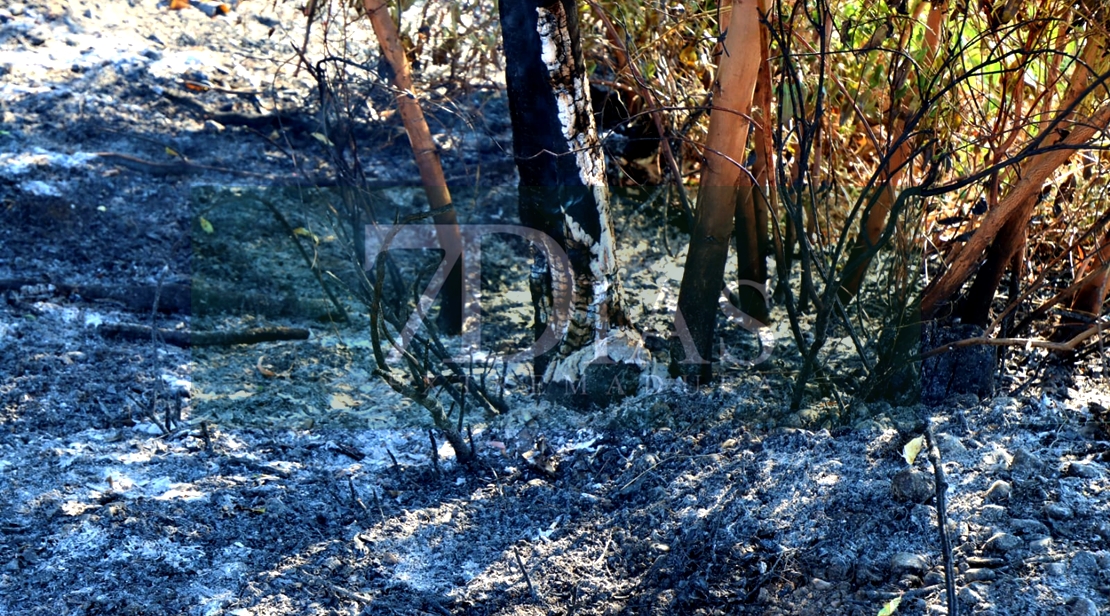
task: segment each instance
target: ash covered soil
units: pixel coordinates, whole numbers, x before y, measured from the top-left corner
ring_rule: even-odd
[[[213,18],[208,4],[170,12],[163,2],[12,3],[0,9],[0,583],[0,614],[874,614],[899,597],[898,614],[945,614],[945,590],[931,466],[924,453],[908,465],[902,449],[932,417],[948,482],[948,518],[962,614],[1110,614],[1110,389],[1098,359],[1068,373],[1051,365],[1033,387],[1022,387],[1033,369],[1011,362],[994,398],[954,397],[939,407],[869,403],[844,416],[831,404],[813,402],[799,415],[784,412],[797,352],[780,329],[774,358],[757,369],[728,366],[720,383],[699,389],[675,383],[592,412],[566,409],[524,391],[525,366],[507,367],[502,378],[509,413],[468,419],[483,468],[461,469],[440,438],[432,450],[425,414],[372,377],[365,308],[340,291],[350,319],[341,323],[274,212],[281,212],[321,269],[352,277],[331,193],[309,185],[333,174],[314,82],[291,49],[303,42],[305,18],[292,3],[244,2]],[[436,59],[428,58],[427,106],[448,176],[472,191],[456,197],[464,222],[513,222],[511,134],[496,76],[461,89],[436,84]],[[665,328],[680,273],[682,241],[641,198],[620,201],[622,256],[633,313],[645,327]],[[387,89],[365,74],[356,133],[367,176],[383,183],[408,183],[418,176]],[[507,240],[486,249],[487,330],[494,342],[518,343],[528,335],[526,264],[522,248]],[[209,332],[278,325],[309,329],[310,339],[187,350],[159,341],[107,338],[103,328],[115,322]],[[348,53],[356,62],[376,66],[368,26],[356,21],[343,48],[319,26],[310,37],[312,57]],[[401,186],[375,196],[384,213],[421,207],[419,191]]]

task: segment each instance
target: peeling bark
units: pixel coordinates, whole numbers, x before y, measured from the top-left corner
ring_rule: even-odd
[[[537,338],[552,324],[566,334],[556,353],[556,363],[548,366],[548,358],[537,357],[535,370],[547,382],[557,380],[573,381],[589,362],[582,363],[579,351],[589,348],[594,353],[591,358],[620,362],[622,354],[611,347],[639,344],[639,336],[625,335],[632,331],[622,306],[603,154],[594,121],[586,72],[578,36],[577,9],[572,0],[502,0],[500,10],[506,65],[506,78],[514,139],[514,152],[520,176],[519,214],[523,223],[554,238],[570,258],[570,272],[554,269],[540,254],[535,253],[530,282],[535,310],[534,330]],[[612,328],[624,330],[621,335],[609,335]]]

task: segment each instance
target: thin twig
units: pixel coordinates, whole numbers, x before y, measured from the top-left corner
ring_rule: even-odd
[[[431,448],[431,457],[434,471],[437,476],[441,476],[441,472],[439,464],[438,448],[433,429],[429,427],[428,432]]]
[[[533,598],[541,602],[543,599],[536,590],[532,582],[519,553],[515,546],[513,548],[513,553],[519,568]]]
[[[955,577],[951,545],[947,529],[946,502],[946,494],[948,485],[944,472],[936,439],[932,418],[926,418],[925,425],[928,448],[928,456],[934,468],[936,505],[938,517],[939,536],[945,569],[945,583],[949,616],[958,616],[958,604],[955,587]]]

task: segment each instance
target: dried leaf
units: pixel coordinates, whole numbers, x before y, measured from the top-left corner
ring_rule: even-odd
[[[169,9],[172,10],[180,10],[191,7],[190,0],[170,0]]]
[[[877,616],[892,616],[900,604],[901,600],[901,597],[896,597],[890,601],[878,612]]]
[[[256,365],[257,370],[264,376],[268,378],[273,378],[277,376],[277,373],[272,370],[270,370],[268,366],[264,366],[262,362],[265,356],[261,355],[258,359]]]
[[[903,456],[907,463],[912,466],[916,458],[922,449],[924,442],[924,436],[919,436],[906,443],[903,449]]]

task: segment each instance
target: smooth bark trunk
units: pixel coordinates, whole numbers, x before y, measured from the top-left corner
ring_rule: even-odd
[[[712,376],[712,351],[723,281],[723,276],[736,213],[736,200],[748,134],[753,96],[758,74],[760,55],[759,13],[756,0],[744,0],[731,3],[731,12],[723,45],[705,149],[705,159],[690,245],[679,294],[676,332],[682,344],[672,345],[677,354],[692,344],[699,357],[672,358],[680,364],[697,366],[696,371],[703,380]],[[744,220],[755,220],[754,206],[749,216],[746,210]],[[728,10],[728,5],[723,3],[722,12]]]
[[[462,254],[462,241],[450,195],[437,150],[421,108],[413,89],[411,70],[387,5],[381,0],[363,0],[364,7],[381,46],[382,53],[393,69],[393,82],[399,112],[409,139],[431,210],[439,212],[434,216],[439,244],[448,257]],[[448,333],[456,334],[462,331],[464,300],[463,296],[464,260],[458,259],[450,270],[443,287],[442,321]]]

